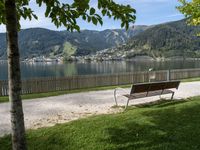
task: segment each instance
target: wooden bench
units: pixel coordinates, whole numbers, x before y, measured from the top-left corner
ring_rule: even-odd
[[[181,81],[164,81],[162,82],[155,82],[145,83],[133,84],[131,89],[130,94],[128,94],[122,95],[128,98],[127,103],[125,109],[126,109],[128,105],[130,100],[141,98],[154,96],[158,96],[158,94],[161,98],[161,95],[168,94],[172,94],[171,98],[172,100],[175,92],[170,89],[178,89],[180,82]],[[116,105],[118,105],[117,100],[116,93],[119,88],[116,88],[114,92],[114,96]]]

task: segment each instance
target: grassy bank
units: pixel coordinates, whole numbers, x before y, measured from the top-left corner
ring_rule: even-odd
[[[200,81],[200,78],[191,78],[187,79],[183,79],[182,82],[191,82]]]
[[[139,108],[129,108],[129,110],[122,113],[109,115],[103,115],[91,117],[52,127],[29,131],[27,132],[28,148],[31,150],[41,149],[42,150],[75,150],[79,149],[86,150],[104,150],[102,149],[117,150],[121,149],[123,150],[130,149],[149,150],[153,150],[157,149],[162,150],[199,150],[200,146],[200,130],[199,126],[200,122],[200,96],[186,101],[164,101],[158,104],[153,105],[142,106]],[[0,139],[0,150],[7,150],[11,149],[10,135]]]

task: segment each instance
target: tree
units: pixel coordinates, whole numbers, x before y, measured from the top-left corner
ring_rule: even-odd
[[[178,0],[181,2],[181,6],[178,7],[179,11],[185,15],[188,19],[188,22],[192,25],[196,25],[194,26],[200,25],[200,0],[193,0],[189,2],[185,0]]]
[[[22,18],[31,20],[33,18],[37,19],[37,17],[31,9],[30,10],[29,4],[30,0],[0,0],[0,24],[6,25],[7,37],[7,46],[8,64],[9,96],[10,101],[11,105],[11,115],[12,137],[12,146],[14,150],[23,150],[27,149],[26,146],[23,111],[21,97],[20,95],[21,91],[20,62],[20,57],[18,45],[18,29],[20,29],[20,24],[19,20]],[[46,5],[45,16],[51,18],[51,21],[58,27],[65,26],[67,30],[72,31],[76,30],[80,32],[80,28],[77,23],[77,19],[80,18],[95,25],[99,24],[103,24],[102,16],[107,16],[110,18],[121,20],[121,27],[128,29],[130,23],[135,21],[136,17],[135,15],[136,11],[129,5],[125,5],[119,4],[111,0],[97,0],[98,5],[97,8],[91,7],[90,0],[75,0],[71,3],[63,3],[58,0],[36,0],[37,6]],[[99,14],[96,9],[100,10]]]

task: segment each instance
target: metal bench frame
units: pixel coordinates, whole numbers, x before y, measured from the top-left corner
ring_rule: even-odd
[[[125,107],[125,109],[127,108],[130,100],[142,98],[148,97],[157,96],[159,95],[161,100],[161,95],[168,94],[172,94],[171,99],[172,100],[174,96],[175,92],[168,89],[175,89],[177,90],[180,84],[180,81],[165,81],[161,82],[153,82],[145,83],[133,84],[131,89],[130,94],[121,95],[128,98],[127,103]],[[117,106],[118,106],[117,97],[117,91],[119,90],[123,90],[125,89],[119,87],[114,90],[114,98],[116,105]]]

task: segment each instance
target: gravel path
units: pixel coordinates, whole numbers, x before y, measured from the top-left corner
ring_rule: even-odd
[[[101,114],[115,113],[123,110],[118,108],[119,109],[110,108],[115,105],[113,95],[113,90],[105,90],[103,91],[94,91],[90,92],[82,93],[71,94],[45,98],[41,98],[33,100],[23,101],[23,106],[24,110],[25,120],[26,129],[34,129],[46,126],[52,126],[58,123],[62,123],[92,115]],[[175,99],[187,98],[190,97],[200,95],[200,82],[191,82],[189,83],[181,83],[179,90],[175,94]],[[10,133],[10,122],[9,107],[9,103],[2,103],[0,106],[0,136]],[[159,98],[157,95],[156,97],[144,98],[136,100],[130,102],[130,106],[131,105],[150,102],[158,100]],[[127,99],[120,96],[118,96],[120,106],[121,105],[125,105]],[[161,97],[167,98],[171,97],[170,95]],[[127,93],[131,89],[126,89]],[[122,90],[118,92],[122,94]]]

